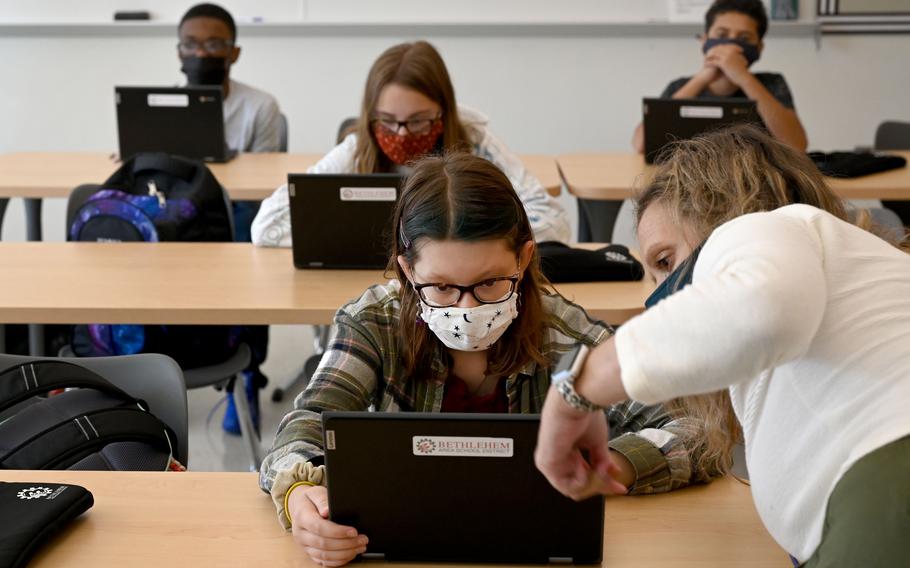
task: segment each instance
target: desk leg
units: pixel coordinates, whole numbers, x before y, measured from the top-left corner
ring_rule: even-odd
[[[42,212],[42,202],[41,198],[26,198],[24,201],[26,216],[27,241],[42,241],[41,210]]]
[[[46,356],[45,349],[45,326],[42,324],[28,324],[29,348],[29,354],[34,357],[42,357]]]
[[[2,229],[5,213],[9,200],[8,198],[0,198],[0,236],[2,236]],[[0,353],[6,353],[5,324],[0,324]]]
[[[589,242],[608,243],[612,242],[613,229],[623,202],[619,200],[596,200],[580,198],[577,201],[579,221],[579,227],[578,242]]]
[[[4,217],[5,211],[7,207],[9,200],[8,198],[0,198],[0,235],[2,235],[2,228]]]
[[[28,241],[42,241],[42,236],[41,216],[42,208],[42,200],[39,198],[25,198],[24,202],[26,217],[26,229]],[[28,327],[29,339],[29,351],[31,356],[45,356],[45,341],[44,326],[39,324],[30,324]]]

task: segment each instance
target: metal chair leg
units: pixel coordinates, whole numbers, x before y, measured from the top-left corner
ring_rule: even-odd
[[[259,446],[260,438],[258,433],[252,420],[250,408],[245,389],[243,373],[239,373],[228,383],[228,390],[233,393],[234,402],[237,410],[238,420],[241,432],[241,436],[247,448],[248,455],[250,459],[250,471],[258,471],[261,460],[259,453]]]
[[[282,384],[273,391],[271,398],[272,402],[278,402],[282,401],[286,393],[293,390],[298,384],[302,382],[304,388],[312,376],[326,348],[331,329],[331,325],[315,325],[314,328],[314,354],[306,360],[304,367],[300,373]]]

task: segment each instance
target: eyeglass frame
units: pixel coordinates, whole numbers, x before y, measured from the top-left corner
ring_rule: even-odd
[[[489,278],[483,280],[467,286],[437,282],[418,284],[414,282],[413,287],[420,299],[430,307],[439,308],[445,308],[454,306],[460,302],[463,297],[465,292],[470,292],[475,301],[481,304],[498,304],[508,301],[515,294],[520,277],[520,273],[517,272],[510,276],[505,276]],[[499,300],[493,301],[485,301],[478,298],[474,291],[475,288],[483,284],[494,281],[503,281],[506,280],[510,281],[511,285],[508,295]],[[459,295],[455,301],[446,305],[438,305],[427,300],[424,295],[423,288],[442,285],[459,290]]]
[[[431,118],[409,119],[404,121],[400,121],[375,117],[370,120],[370,124],[374,126],[379,125],[384,129],[397,134],[403,125],[408,134],[419,135],[428,133],[432,128],[435,122],[442,120],[442,114],[441,110],[435,117]],[[429,124],[428,128],[424,131],[418,132],[413,132],[407,124],[412,122],[428,122]],[[395,128],[391,129],[385,124],[382,123],[395,123]]]
[[[190,55],[198,51],[200,46],[207,54],[212,55],[226,53],[232,48],[235,47],[235,41],[218,38],[210,38],[203,41],[191,40],[182,40],[178,42],[177,47],[179,52],[183,55]],[[221,42],[225,45],[215,52],[205,45],[212,42]],[[193,49],[184,49],[184,44],[191,44],[197,46]]]

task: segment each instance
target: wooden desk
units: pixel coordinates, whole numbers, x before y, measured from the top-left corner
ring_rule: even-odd
[[[850,199],[874,199],[897,200],[910,200],[910,167],[903,168],[852,179],[826,178],[831,188],[842,197]],[[910,164],[910,151],[888,151],[888,154],[902,155]]]
[[[73,188],[81,184],[104,182],[119,166],[109,154],[101,152],[21,152],[0,155],[0,197],[47,198],[53,197],[66,198]],[[210,169],[234,200],[260,200],[271,195],[276,188],[286,182],[288,173],[303,173],[321,158],[320,154],[273,153],[242,153],[226,164],[209,164]],[[554,156],[525,155],[520,157],[525,165],[553,195],[560,195],[560,181]]]
[[[289,249],[262,249],[247,243],[0,243],[0,323],[84,323],[88,322],[166,324],[329,324],[337,308],[359,296],[368,286],[386,281],[380,271],[326,270],[295,270]],[[635,282],[559,284],[561,294],[585,307],[592,316],[617,325],[640,312],[654,285],[648,280]]]
[[[70,568],[106,566],[155,567],[165,566],[316,567],[280,527],[271,500],[258,489],[256,473],[192,473],[4,471],[0,476],[5,481],[76,483],[90,490],[95,498],[95,506],[43,547],[30,565],[37,568],[63,566]],[[613,498],[607,501],[603,567],[663,568],[709,566],[770,568],[791,566],[786,556],[765,531],[752,504],[749,488],[733,480],[720,480],[707,486],[695,487],[664,495]],[[421,568],[432,564],[382,564],[378,566]]]
[[[556,163],[555,157],[547,155],[528,154],[518,156],[529,172],[530,172],[538,179],[549,194],[555,197],[559,196],[561,192],[561,185],[562,181]]]
[[[57,197],[66,198],[74,187],[86,183],[102,183],[121,165],[111,159],[111,155],[101,152],[23,152],[8,154],[0,154],[0,197],[14,197],[37,198]],[[229,162],[221,164],[209,164],[209,168],[234,200],[260,200],[270,195],[277,187],[286,182],[288,173],[302,173],[322,157],[316,154],[265,153],[242,153]]]
[[[572,194],[580,198],[599,200],[620,200],[632,197],[635,191],[645,187],[653,170],[652,166],[646,166],[642,155],[631,153],[580,153],[557,156],[557,162],[567,187]],[[910,200],[910,167],[852,179],[826,178],[832,189],[845,199],[877,199]],[[910,160],[910,151],[896,151],[891,153],[901,155]]]

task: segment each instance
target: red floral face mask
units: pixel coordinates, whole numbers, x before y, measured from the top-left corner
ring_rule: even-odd
[[[443,120],[436,120],[428,132],[416,135],[409,133],[403,135],[396,132],[393,132],[379,124],[374,124],[373,131],[380,149],[394,164],[403,165],[429,153],[436,144],[443,131]]]

